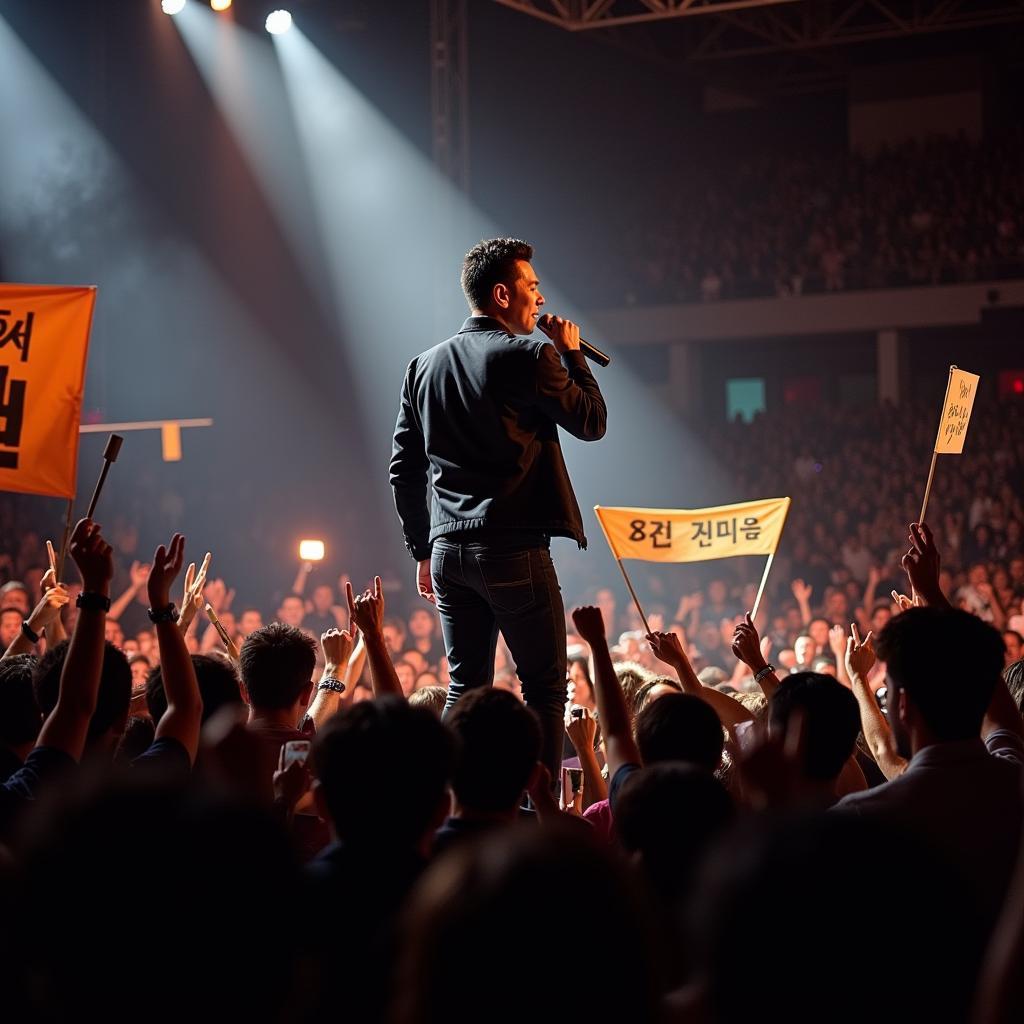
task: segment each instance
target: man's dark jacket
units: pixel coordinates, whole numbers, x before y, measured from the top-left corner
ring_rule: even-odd
[[[586,547],[582,519],[560,448],[558,426],[587,442],[600,439],[607,429],[605,401],[583,355],[575,350],[560,356],[551,343],[510,335],[498,321],[488,317],[470,317],[455,336],[413,359],[404,379],[389,476],[408,548],[416,560],[429,558],[432,540],[450,533],[484,528],[489,531],[527,530],[572,538]]]

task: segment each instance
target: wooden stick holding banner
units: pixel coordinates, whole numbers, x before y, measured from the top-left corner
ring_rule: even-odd
[[[936,440],[933,450],[921,511],[918,522],[924,523],[934,480],[938,455],[943,454],[962,454],[980,377],[951,364]]]
[[[757,593],[751,615],[751,621],[755,620],[757,616],[760,604],[772,566],[774,557],[774,553],[768,555],[766,564]]]
[[[646,635],[651,632],[647,619],[623,564],[622,558],[618,556],[615,546],[598,511],[599,506],[595,506],[595,512],[610,549],[614,556],[645,629]]]
[[[621,559],[616,559],[636,608],[644,625],[645,635],[651,632],[647,619],[625,569]]]

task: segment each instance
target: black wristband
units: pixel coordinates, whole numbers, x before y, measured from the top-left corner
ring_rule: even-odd
[[[147,613],[149,618],[152,623],[157,624],[167,622],[177,622],[179,615],[176,607],[172,601],[169,605],[159,609],[148,608]]]
[[[31,643],[36,644],[40,641],[40,635],[34,631],[27,620],[23,620],[21,630],[26,639],[28,639]]]
[[[108,596],[94,592],[83,591],[78,596],[76,600],[76,606],[81,609],[108,612],[111,606],[111,601]]]

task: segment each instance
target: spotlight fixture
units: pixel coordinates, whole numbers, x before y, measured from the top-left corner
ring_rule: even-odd
[[[187,0],[161,0],[161,7],[163,12],[168,15],[177,15],[185,6]]]
[[[265,24],[266,31],[272,34],[277,35],[285,33],[291,28],[293,19],[289,11],[283,9],[279,9],[271,12],[267,17]]]
[[[212,9],[217,12],[222,12],[228,9],[232,6],[232,0],[210,0],[210,4]]]

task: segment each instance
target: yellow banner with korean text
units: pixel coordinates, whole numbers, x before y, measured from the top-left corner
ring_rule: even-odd
[[[954,367],[950,367],[950,374],[941,418],[934,449],[935,454],[962,454],[980,376]]]
[[[0,490],[71,498],[75,496],[80,421],[88,344],[96,293],[95,287],[64,287],[0,284],[0,485]]]
[[[662,562],[692,562],[750,555],[773,555],[779,543],[791,502],[789,496],[702,509],[684,510],[595,506],[595,511],[615,558]]]

